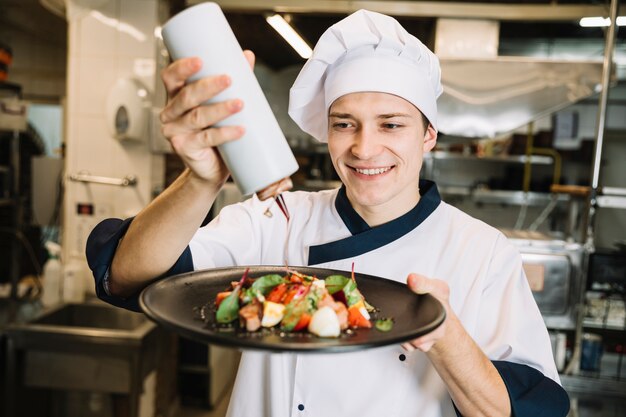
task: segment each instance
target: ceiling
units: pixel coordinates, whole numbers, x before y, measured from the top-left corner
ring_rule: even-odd
[[[278,70],[292,65],[300,65],[304,62],[295,52],[265,21],[265,16],[273,8],[263,9],[259,4],[273,5],[278,4],[288,5],[282,8],[291,11],[290,6],[308,4],[319,8],[313,12],[294,12],[290,14],[292,24],[310,45],[314,45],[318,38],[329,26],[345,17],[346,13],[323,13],[318,6],[326,4],[332,6],[344,4],[353,5],[367,3],[363,1],[350,1],[328,0],[322,1],[292,0],[288,2],[277,0],[260,0],[248,1],[252,8],[227,7],[227,4],[247,3],[243,0],[217,0],[223,5],[228,19],[242,47],[255,51],[258,60],[274,70]],[[67,36],[67,22],[41,5],[42,1],[57,4],[62,7],[64,0],[0,0],[0,42],[11,43],[11,37],[17,33],[42,46],[48,46],[66,54]],[[578,39],[598,42],[598,53],[601,54],[604,30],[599,28],[581,28],[576,20],[552,22],[502,20],[500,27],[500,44],[504,54],[511,53],[510,40],[529,44],[543,42],[549,45],[552,41],[562,39]],[[415,17],[396,16],[405,28],[431,48],[434,44],[436,18],[427,16]],[[482,4],[488,3],[494,6],[537,5],[541,6],[556,5],[594,4],[604,8],[609,7],[607,2],[592,2],[581,0],[566,0],[557,3],[553,0],[525,0],[514,2],[510,0],[481,0]],[[445,0],[433,1],[432,3],[390,0],[371,2],[383,6],[397,4],[409,5],[446,4],[445,10],[465,4],[475,6],[476,2],[457,0],[453,3]],[[160,0],[169,6],[172,15],[197,0]],[[616,46],[622,54],[626,53],[626,28],[621,28]]]
[[[270,11],[236,11],[226,10],[225,14],[242,48],[254,50],[258,60],[275,69],[302,63],[302,59],[265,21],[265,15]],[[540,42],[548,40],[565,39],[579,39],[587,41],[595,40],[602,43],[604,38],[604,28],[581,28],[577,20],[552,22],[532,21],[517,21],[505,20],[500,23],[500,41],[526,39]],[[326,29],[343,18],[346,14],[326,13],[298,13],[288,14],[294,27],[312,47]],[[399,22],[410,32],[432,49],[434,45],[436,17],[416,17],[396,16]],[[553,1],[527,0],[523,1],[499,0],[484,0],[480,3],[536,4],[540,5],[557,4]],[[618,43],[623,45],[626,38],[626,29],[617,32]],[[583,0],[576,0],[557,3],[561,4],[590,3]],[[178,12],[177,8],[173,6],[173,13]],[[601,2],[594,2],[599,5],[608,4]],[[466,0],[462,3],[477,3]]]
[[[226,16],[243,49],[252,49],[256,54],[258,60],[275,69],[279,69],[294,64],[300,64],[304,61],[296,53],[265,21],[264,14],[256,12],[225,12]],[[535,41],[565,39],[578,39],[603,41],[605,31],[601,28],[581,28],[577,22],[539,22],[501,21],[500,26],[500,37],[501,41],[516,39],[526,39]],[[346,14],[312,14],[291,14],[291,24],[312,47],[327,28],[343,18]],[[398,21],[411,33],[432,49],[434,45],[436,19],[427,17],[397,17]],[[626,27],[617,34],[618,42],[623,44],[626,39]]]
[[[252,50],[257,55],[257,59],[274,69],[279,69],[291,65],[303,63],[303,59],[269,26],[262,14],[258,13],[237,13],[227,12],[226,16],[242,48]],[[320,36],[328,27],[342,19],[346,15],[314,14],[300,15],[291,15],[291,25],[297,30],[310,46],[313,46]],[[434,19],[420,18],[398,18],[402,25],[411,33],[431,47],[434,42]]]
[[[243,48],[254,50],[259,60],[274,69],[279,69],[290,65],[303,63],[301,58],[293,50],[264,20],[265,11],[257,10],[237,11],[226,10],[226,16]],[[59,17],[47,10],[40,4],[40,0],[0,0],[0,27],[20,31],[44,43],[65,44],[67,37],[67,24]],[[602,39],[605,34],[601,28],[581,28],[576,21],[540,22],[501,21],[500,39]],[[345,14],[314,12],[316,13],[291,13],[292,24],[310,45],[314,45],[325,29],[345,16]],[[407,30],[432,48],[434,42],[435,17],[405,17],[397,18]],[[507,5],[541,5],[556,4],[555,0],[481,0],[482,4]],[[168,0],[172,14],[184,9],[189,1],[179,0]],[[585,4],[608,5],[609,2],[577,0],[558,1],[559,5]],[[626,41],[626,30],[622,30],[618,35],[618,43]],[[477,3],[466,0],[456,0],[454,4],[464,3],[471,4]],[[439,0],[443,3],[453,4],[445,0]]]
[[[67,22],[62,18],[53,14],[42,6],[38,0],[0,0],[0,38],[5,38],[12,33],[16,33],[27,36],[36,42],[58,46],[62,46],[66,44],[67,40]],[[10,43],[10,39],[4,39],[4,42]]]

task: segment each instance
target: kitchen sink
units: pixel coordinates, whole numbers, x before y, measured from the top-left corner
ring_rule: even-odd
[[[124,332],[135,333],[138,337],[142,334],[144,330],[154,327],[152,324],[144,315],[98,303],[85,303],[83,304],[67,304],[46,313],[29,323],[28,327],[32,330],[44,330],[46,327],[49,331],[66,332],[77,335],[80,331],[71,331],[78,329],[103,330],[115,332]],[[103,335],[103,333],[92,333],[89,335]]]
[[[144,378],[155,368],[158,361],[158,348],[162,334],[157,326],[142,314],[120,309],[97,301],[78,304],[65,304],[45,311],[28,323],[11,325],[5,329],[6,345],[5,351],[7,370],[5,377],[5,415],[9,417],[16,415],[16,405],[10,403],[21,387],[45,388],[59,390],[119,394],[128,398],[129,415],[135,416],[138,410],[139,396],[142,390]]]

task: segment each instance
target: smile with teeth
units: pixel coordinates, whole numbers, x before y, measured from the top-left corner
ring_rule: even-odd
[[[358,168],[354,168],[355,171],[360,174],[367,175],[376,175],[384,173],[388,171],[393,167],[390,166],[388,167],[376,168],[362,169]]]

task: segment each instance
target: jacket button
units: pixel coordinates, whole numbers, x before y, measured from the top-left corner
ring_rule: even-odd
[[[406,355],[404,354],[400,354],[399,356],[399,360],[401,361],[405,361],[406,359]]]
[[[303,411],[305,407],[304,406],[303,404],[299,404],[298,406],[298,410]]]

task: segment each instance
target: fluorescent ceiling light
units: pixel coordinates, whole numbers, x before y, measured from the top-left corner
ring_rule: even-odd
[[[610,26],[610,19],[602,17],[585,17],[580,19],[579,23],[581,27],[606,27]],[[617,26],[626,26],[626,16],[619,16],[616,20]]]
[[[282,16],[278,14],[274,14],[274,15],[266,17],[266,21],[283,37],[302,58],[307,59],[312,55],[312,50],[306,42]]]

